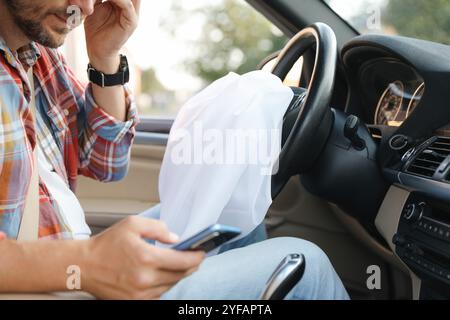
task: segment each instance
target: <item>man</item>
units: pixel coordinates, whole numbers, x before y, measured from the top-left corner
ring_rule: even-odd
[[[266,280],[283,257],[290,253],[301,252],[307,257],[305,276],[290,294],[288,298],[303,299],[347,299],[347,294],[325,254],[311,243],[294,239],[276,239],[232,251],[204,260],[204,254],[199,252],[178,252],[153,246],[142,239],[144,238],[171,244],[179,240],[161,222],[136,216],[125,220],[92,239],[80,206],[73,192],[78,174],[104,181],[116,181],[125,176],[136,122],[135,105],[125,85],[124,66],[127,62],[118,53],[137,26],[140,0],[48,0],[44,1],[24,0],[0,0],[0,101],[1,105],[0,158],[0,292],[43,292],[66,291],[67,266],[78,265],[81,271],[81,289],[99,298],[171,299],[175,298],[198,299],[257,299]],[[56,48],[62,44],[68,32],[68,8],[73,5],[79,8],[85,20],[86,42],[90,61],[91,83],[85,88],[78,82]],[[32,173],[33,150],[37,150],[38,158],[40,203],[39,242],[16,242]],[[36,117],[31,109],[31,83],[26,76],[30,69],[33,73],[36,107]]]

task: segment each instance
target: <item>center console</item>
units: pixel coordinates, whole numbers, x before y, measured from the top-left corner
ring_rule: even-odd
[[[411,193],[403,208],[397,232],[394,236],[392,240],[396,247],[396,253],[409,268],[422,279],[422,298],[450,298],[450,207],[442,203],[428,198],[417,193]]]
[[[403,205],[397,229],[391,240],[395,247],[395,252],[405,265],[422,281],[420,293],[420,299],[450,299],[450,138],[441,136],[436,136],[404,152],[400,163],[385,169],[386,176],[390,178],[393,183],[409,191],[409,195]]]

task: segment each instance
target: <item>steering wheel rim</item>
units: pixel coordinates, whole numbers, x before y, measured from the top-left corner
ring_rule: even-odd
[[[278,61],[272,70],[273,74],[283,80],[296,62],[308,50],[316,46],[315,61],[310,83],[305,94],[296,95],[287,111],[299,109],[295,122],[289,132],[280,154],[278,162],[278,171],[272,177],[272,198],[275,199],[288,181],[290,177],[307,172],[314,164],[324,147],[330,133],[333,121],[333,116],[329,105],[332,97],[337,59],[337,44],[336,37],[332,29],[324,23],[315,23],[297,33],[287,44],[278,56]],[[298,92],[298,88],[293,88],[294,92]]]

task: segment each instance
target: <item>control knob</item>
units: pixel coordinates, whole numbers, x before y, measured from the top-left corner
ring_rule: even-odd
[[[409,203],[405,208],[404,211],[403,216],[407,221],[414,222],[419,221],[422,217],[426,203],[422,202],[418,204],[413,203]]]

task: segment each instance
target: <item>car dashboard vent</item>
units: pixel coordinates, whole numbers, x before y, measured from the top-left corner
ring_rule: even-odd
[[[433,177],[439,167],[444,161],[450,153],[450,138],[438,137],[415,157],[408,167],[406,172],[417,175],[428,177]]]

